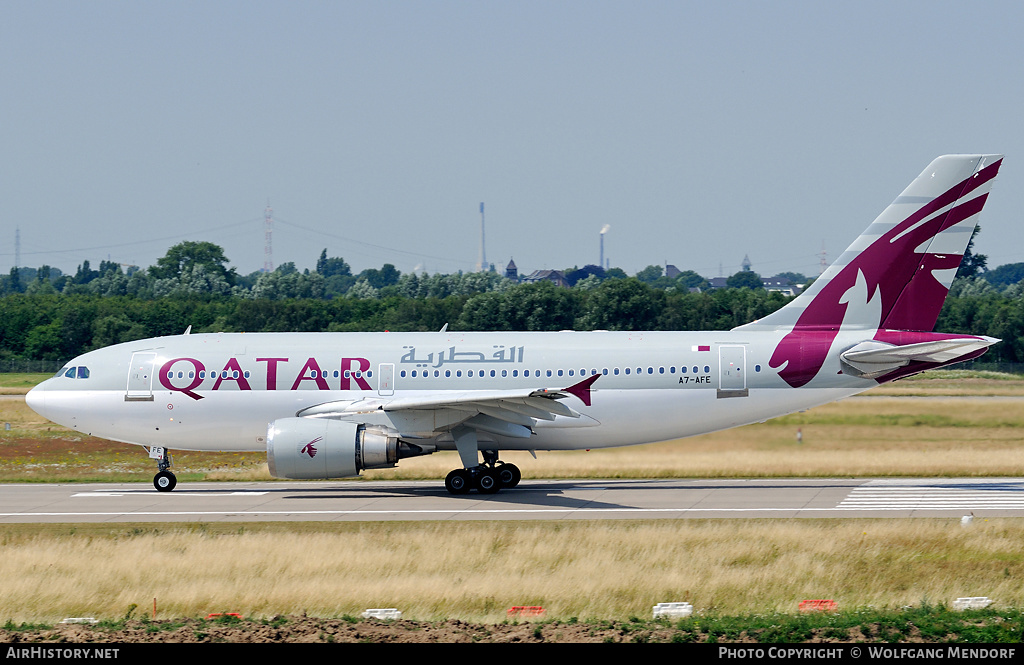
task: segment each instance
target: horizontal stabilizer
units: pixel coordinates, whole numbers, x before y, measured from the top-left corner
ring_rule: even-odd
[[[876,341],[866,341],[858,344],[840,355],[844,373],[865,378],[874,378],[895,370],[914,362],[946,364],[990,346],[1001,340],[989,337],[967,337],[930,341],[898,346]]]

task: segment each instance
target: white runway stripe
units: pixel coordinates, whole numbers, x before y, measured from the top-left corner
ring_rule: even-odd
[[[851,489],[849,495],[838,504],[837,508],[848,509],[860,508],[878,510],[917,509],[947,509],[980,510],[997,508],[1004,509],[1024,509],[1024,483],[1017,481],[979,480],[952,480],[948,482],[895,480],[878,480]]]

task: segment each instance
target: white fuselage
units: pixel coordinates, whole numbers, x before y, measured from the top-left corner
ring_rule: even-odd
[[[84,354],[29,393],[29,406],[53,421],[91,435],[136,444],[182,450],[264,451],[268,424],[315,406],[335,402],[347,408],[345,419],[389,427],[408,440],[431,439],[438,449],[455,448],[442,418],[456,419],[460,411],[421,409],[390,411],[387,404],[409,398],[433,399],[517,390],[562,390],[596,373],[589,407],[572,395],[561,400],[580,416],[535,420],[528,438],[481,433],[480,448],[540,450],[595,448],[632,445],[685,437],[759,421],[839,399],[878,385],[874,380],[843,375],[834,354],[811,383],[792,389],[767,362],[784,333],[767,331],[626,333],[597,331],[541,333],[278,333],[181,335],[122,344]],[[873,331],[841,332],[835,346],[848,347],[871,337]]]

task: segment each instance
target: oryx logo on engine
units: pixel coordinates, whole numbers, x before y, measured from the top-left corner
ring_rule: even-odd
[[[317,448],[313,445],[321,441],[323,437],[318,437],[311,441],[301,448],[299,452],[301,454],[307,454],[311,458],[315,457],[317,453]]]

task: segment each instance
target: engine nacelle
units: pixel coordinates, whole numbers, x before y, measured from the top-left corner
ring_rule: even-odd
[[[323,479],[357,476],[362,469],[393,467],[399,458],[399,440],[396,432],[385,428],[337,420],[309,418],[282,418],[268,425],[267,456],[270,472],[274,477],[294,479]]]

